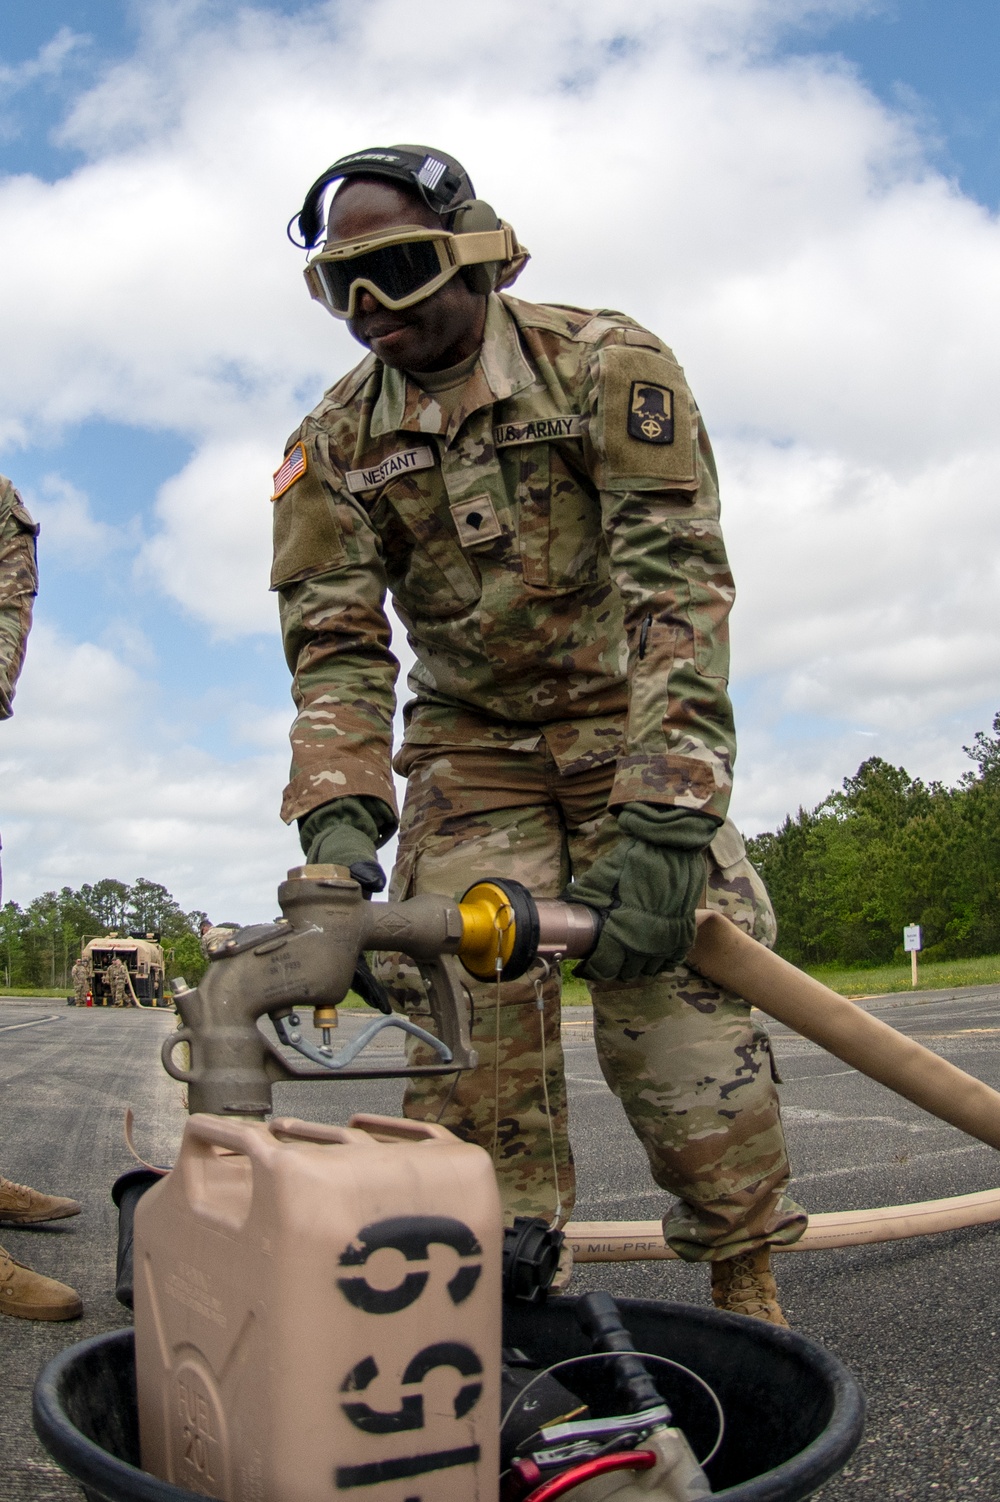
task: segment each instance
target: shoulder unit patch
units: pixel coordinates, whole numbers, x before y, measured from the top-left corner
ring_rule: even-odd
[[[627,424],[629,436],[641,442],[662,445],[672,444],[674,440],[674,397],[671,388],[635,380],[631,386]]]

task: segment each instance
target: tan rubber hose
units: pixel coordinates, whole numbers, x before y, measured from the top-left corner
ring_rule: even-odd
[[[693,968],[858,1070],[929,1112],[992,1147],[1000,1149],[1000,1093],[858,1007],[760,945],[719,913],[699,910],[697,939],[687,958]],[[812,1216],[801,1240],[778,1251],[807,1250],[886,1241],[1000,1220],[1000,1189],[923,1203]],[[664,1245],[659,1222],[572,1222],[565,1228],[577,1261],[664,1259],[675,1255]]]
[[[773,1246],[772,1250],[782,1252],[811,1251],[884,1242],[983,1224],[1000,1219],[1000,1188],[923,1203],[811,1215],[804,1235],[794,1244]],[[570,1222],[564,1229],[576,1263],[593,1262],[676,1259],[676,1254],[664,1244],[660,1221],[628,1222]]]
[[[994,1148],[1000,1149],[1000,1093],[876,1018],[760,945],[718,913],[701,911],[696,941],[688,956],[688,963],[702,974],[747,1000],[765,1013],[923,1109]]]

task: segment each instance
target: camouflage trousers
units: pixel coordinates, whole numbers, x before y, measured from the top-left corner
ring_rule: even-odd
[[[768,1036],[747,1003],[680,964],[652,980],[589,985],[600,1068],[645,1150],[656,1183],[677,1198],[664,1218],[664,1238],[679,1255],[690,1261],[724,1258],[764,1244],[791,1243],[805,1230],[806,1213],[786,1195],[789,1171]],[[618,833],[606,807],[614,766],[561,775],[543,744],[537,752],[405,746],[400,760],[409,780],[390,895],[396,900],[427,891],[458,898],[475,881],[489,876],[515,878],[539,897],[552,897],[610,847]],[[481,1061],[475,1072],[410,1081],[403,1105],[407,1117],[439,1121],[492,1154],[507,1217],[533,1215],[564,1222],[574,1208],[575,1183],[560,1032],[560,975],[535,973],[503,985],[469,983],[473,1001],[472,1036]],[[707,862],[707,902],[762,942],[772,945],[776,929],[769,899],[734,827],[727,823],[713,842]],[[375,967],[398,1008],[418,1017],[428,1011],[416,969],[399,954],[377,956]],[[410,1039],[412,1062],[431,1062],[429,1049]]]

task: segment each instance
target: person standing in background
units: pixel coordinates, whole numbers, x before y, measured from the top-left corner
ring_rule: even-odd
[[[10,718],[16,685],[23,663],[38,585],[36,539],[39,530],[10,480],[0,475],[0,719]],[[82,1312],[82,1302],[76,1291],[21,1264],[0,1246],[0,1312],[22,1318],[56,1321],[77,1318]],[[77,1200],[45,1194],[0,1176],[0,1225],[24,1226],[78,1215],[82,1208]]]
[[[75,1005],[81,1007],[86,1005],[90,982],[89,966],[81,955],[75,962],[72,968],[71,975],[74,992]]]
[[[113,1006],[122,1007],[136,1005],[131,990],[129,974],[126,966],[119,955],[115,954],[106,972],[106,980],[111,992]]]

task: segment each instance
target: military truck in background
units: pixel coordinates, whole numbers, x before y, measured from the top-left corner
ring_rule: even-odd
[[[139,1005],[149,1007],[172,1006],[172,998],[165,999],[165,959],[158,932],[132,932],[125,936],[112,932],[107,935],[84,940],[81,953],[89,968],[89,987],[95,1007],[113,1005],[109,986],[104,977],[116,953],[127,968],[132,991]]]

